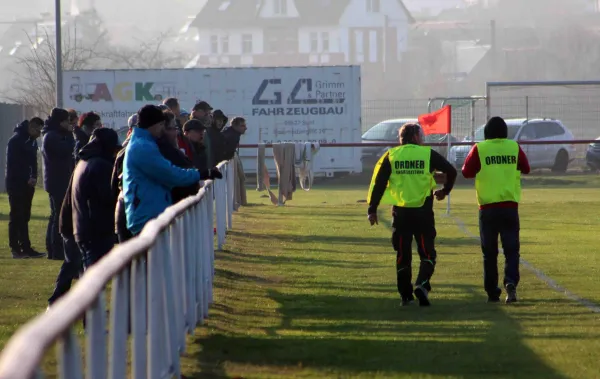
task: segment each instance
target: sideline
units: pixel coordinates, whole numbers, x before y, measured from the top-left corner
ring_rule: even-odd
[[[563,294],[567,298],[585,307],[595,313],[600,313],[600,306],[588,300],[582,298],[571,292],[567,289],[561,286],[554,280],[535,267],[530,263],[522,258],[520,258],[520,264],[535,275],[539,279],[546,283],[552,289]],[[442,217],[450,219],[455,222],[458,228],[468,237],[479,241],[480,237],[470,232],[462,220],[456,217],[444,214],[443,213]],[[499,249],[502,253],[502,248]]]

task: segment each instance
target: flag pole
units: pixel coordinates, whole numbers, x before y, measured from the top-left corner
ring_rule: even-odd
[[[448,104],[450,112],[449,121],[449,128],[447,136],[447,160],[450,161],[451,138],[452,126],[452,106]],[[449,215],[450,213],[450,194],[448,194],[447,199],[447,205],[446,214]]]

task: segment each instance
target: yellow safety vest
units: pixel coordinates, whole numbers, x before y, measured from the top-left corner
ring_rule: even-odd
[[[431,195],[432,190],[435,186],[435,181],[430,169],[431,148],[427,146],[422,146],[409,144],[396,147],[389,150],[378,162],[374,171],[368,196],[367,203],[371,203],[371,197],[377,175],[383,161],[387,158],[391,165],[391,173],[388,184],[380,203],[402,207],[411,208],[418,208],[424,205],[426,198]]]
[[[478,203],[481,207],[481,205],[504,202],[519,202],[521,197],[521,174],[518,167],[519,144],[511,139],[493,139],[476,143],[481,166],[480,172],[476,175],[475,183]]]

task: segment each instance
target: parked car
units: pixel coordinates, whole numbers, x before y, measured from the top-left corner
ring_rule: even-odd
[[[561,121],[552,119],[526,119],[509,119],[505,120],[508,127],[508,138],[518,141],[547,141],[574,140],[573,134],[563,125]],[[575,152],[573,145],[569,144],[541,144],[537,145],[522,145],[521,147],[527,156],[532,169],[550,169],[554,172],[562,173],[566,172],[569,164],[573,159]],[[456,146],[451,148],[450,155],[450,159],[456,168],[461,168],[467,155],[472,146]],[[484,126],[482,125],[475,132],[474,137],[476,143],[484,140]],[[464,141],[470,141],[470,137],[466,137]]]
[[[377,146],[368,147],[369,143],[398,142],[398,131],[403,124],[410,123],[418,124],[417,118],[402,118],[400,119],[392,119],[383,121],[372,127],[362,135],[362,143],[367,146],[362,148],[362,162],[366,165],[371,165],[376,163],[379,159],[389,148]],[[424,143],[447,143],[449,137],[445,134],[433,134],[425,136]],[[445,157],[447,156],[447,146],[434,146],[433,149],[437,151]],[[457,141],[455,137],[451,137],[451,143]]]
[[[600,136],[595,140],[599,141],[596,143],[592,143],[588,146],[586,154],[586,164],[591,170],[596,171],[600,170]]]

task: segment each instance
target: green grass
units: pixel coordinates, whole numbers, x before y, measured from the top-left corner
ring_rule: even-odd
[[[479,242],[465,235],[451,219],[443,216],[445,204],[436,203],[438,264],[433,281],[432,308],[400,307],[395,287],[394,256],[390,241],[391,231],[382,223],[377,227],[369,228],[364,202],[366,187],[336,185],[328,187],[318,184],[312,192],[298,191],[285,207],[275,207],[253,190],[248,191],[250,206],[242,208],[235,217],[225,250],[217,253],[215,301],[205,327],[198,328],[182,361],[184,374],[191,378],[230,377],[257,378],[348,378],[595,378],[600,370],[597,353],[600,347],[600,316],[564,297],[523,268],[519,303],[513,306],[487,304],[481,277],[482,264]],[[600,222],[599,179],[587,177],[531,178],[526,182],[521,209],[522,257],[573,293],[600,304],[599,264],[597,238]],[[17,328],[46,307],[60,263],[46,260],[11,260],[7,244],[8,199],[0,196],[0,236],[4,242],[0,250],[0,349]],[[452,215],[461,219],[472,234],[477,234],[477,211],[472,186],[459,186],[452,194]],[[30,230],[35,246],[43,251],[48,201],[43,191],[37,191]],[[45,362],[45,372],[56,372],[54,358]],[[389,208],[382,208],[381,217],[389,220]]]
[[[238,213],[225,252],[218,253],[215,301],[208,322],[190,342],[190,349],[184,360],[184,373],[194,378],[216,377],[271,378],[307,377],[316,378],[593,378],[600,372],[597,352],[600,347],[600,316],[554,291],[530,272],[523,269],[520,295],[522,302],[513,306],[487,304],[481,278],[482,262],[478,241],[463,235],[453,220],[443,216],[442,204],[437,204],[438,266],[434,277],[431,308],[400,307],[395,287],[394,256],[390,242],[390,230],[383,225],[372,229],[367,223],[363,191],[339,188],[334,192],[320,187],[308,193],[298,192],[285,207],[276,208],[254,191],[249,192],[251,205]],[[521,209],[522,231],[522,256],[572,292],[599,303],[597,234],[600,226],[600,203],[597,186],[578,183],[590,179],[574,178],[575,183],[563,183],[563,188],[537,188],[535,179],[527,184]],[[460,218],[473,233],[477,233],[477,212],[473,190],[467,186],[455,190],[452,200],[453,215]],[[381,216],[389,217],[388,208],[382,209]]]

